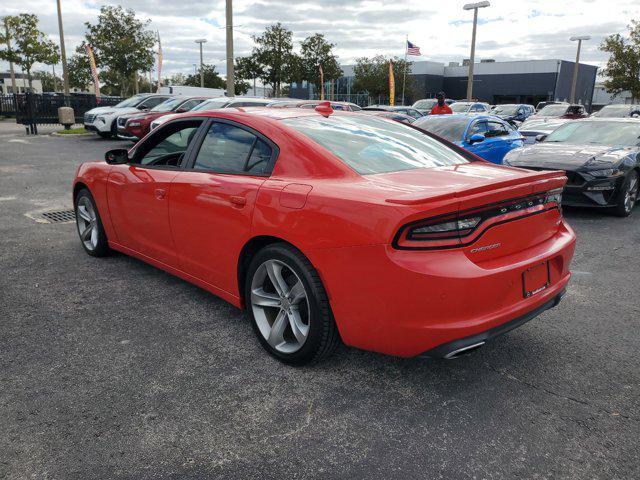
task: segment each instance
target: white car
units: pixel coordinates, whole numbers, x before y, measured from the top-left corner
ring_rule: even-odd
[[[216,97],[205,101],[190,110],[189,113],[200,111],[213,110],[222,108],[255,107],[265,106],[273,102],[274,99],[247,97]],[[181,114],[168,114],[170,115],[165,115],[153,121],[150,125],[151,130]]]
[[[454,101],[450,106],[454,114],[464,114],[468,113],[473,114],[488,114],[490,110],[489,104],[482,102],[480,102]]]
[[[116,136],[117,132],[116,119],[119,115],[148,110],[174,96],[173,95],[163,94],[137,94],[113,106],[97,107],[86,112],[84,116],[84,126],[86,130],[95,132],[102,137],[107,137]]]

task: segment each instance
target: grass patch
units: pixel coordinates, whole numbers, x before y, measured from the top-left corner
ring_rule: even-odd
[[[63,129],[56,132],[61,135],[74,134],[82,134],[89,133],[83,126],[79,128]]]

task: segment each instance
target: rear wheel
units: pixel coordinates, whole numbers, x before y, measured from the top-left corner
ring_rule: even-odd
[[[75,212],[77,228],[81,243],[86,253],[93,256],[100,257],[109,254],[110,250],[105,232],[94,200],[88,189],[81,189],[76,196],[75,205]]]
[[[332,353],[340,338],[331,311],[327,296],[317,272],[306,257],[295,248],[283,243],[267,246],[255,255],[249,267],[245,284],[245,299],[255,332],[264,348],[273,356],[288,364],[301,365],[317,360]]]
[[[625,217],[630,215],[637,202],[639,189],[639,183],[638,173],[633,170],[628,173],[620,191],[618,198],[618,202],[612,211],[618,216]]]

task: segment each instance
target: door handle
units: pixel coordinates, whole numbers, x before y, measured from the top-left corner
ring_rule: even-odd
[[[242,207],[246,205],[246,198],[241,196],[231,196],[230,199],[230,203],[235,206],[240,207]]]
[[[156,199],[161,200],[163,200],[166,196],[166,190],[164,189],[155,189],[155,191],[154,191]]]

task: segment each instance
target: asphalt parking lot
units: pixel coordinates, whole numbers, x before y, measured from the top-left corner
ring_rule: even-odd
[[[454,361],[394,358],[342,347],[325,364],[293,369],[267,356],[255,338],[248,321],[240,311],[200,289],[141,262],[119,254],[100,260],[83,253],[73,223],[48,224],[39,222],[41,212],[71,207],[70,186],[76,166],[84,160],[102,158],[105,150],[128,144],[89,136],[66,137],[29,136],[10,122],[0,122],[0,478],[23,479],[177,478],[182,479],[222,478],[555,479],[640,479],[640,259],[640,208],[627,220],[583,209],[564,212],[579,236],[570,289],[560,306],[479,350]]]

